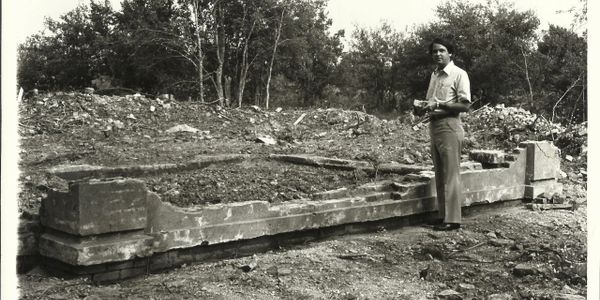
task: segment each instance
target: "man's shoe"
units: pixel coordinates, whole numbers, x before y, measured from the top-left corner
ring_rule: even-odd
[[[437,225],[432,228],[436,231],[450,231],[455,230],[460,228],[462,226],[458,223],[442,223],[444,224]]]

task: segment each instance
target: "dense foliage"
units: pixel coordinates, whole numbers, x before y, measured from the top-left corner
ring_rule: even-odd
[[[456,43],[455,62],[470,74],[475,106],[502,104],[522,107],[559,122],[581,122],[587,119],[587,35],[580,36],[572,29],[553,26],[539,35],[540,22],[533,11],[519,11],[509,4],[494,2],[475,4],[468,2],[446,2],[437,7],[437,20],[401,33],[385,23],[376,28],[356,28],[350,35],[350,48],[343,51],[344,32],[330,32],[331,22],[326,12],[326,0],[246,0],[228,1],[204,0],[123,0],[120,11],[92,0],[88,5],[81,5],[56,20],[47,20],[45,32],[31,36],[19,49],[18,83],[25,89],[58,90],[80,89],[91,85],[92,80],[100,77],[109,78],[112,86],[149,94],[170,93],[183,100],[189,99],[238,106],[244,104],[291,106],[338,106],[351,108],[358,106],[387,111],[394,109],[408,110],[412,99],[423,98],[432,67],[427,48],[430,41],[437,36],[451,38]],[[585,24],[586,6],[582,0],[583,8],[573,12],[576,25]]]

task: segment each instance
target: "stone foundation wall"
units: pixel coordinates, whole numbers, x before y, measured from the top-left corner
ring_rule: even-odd
[[[53,193],[43,200],[41,219],[43,231],[39,241],[39,253],[53,263],[76,273],[94,274],[99,282],[103,278],[125,278],[184,261],[189,262],[212,256],[209,248],[237,243],[241,246],[266,237],[331,228],[352,224],[429,214],[437,210],[434,177],[430,167],[391,165],[385,170],[407,175],[404,182],[381,182],[366,185],[354,190],[341,189],[318,194],[311,199],[304,199],[278,204],[271,204],[265,201],[254,201],[183,208],[162,202],[159,196],[147,190],[142,180],[130,178],[112,178],[106,174],[117,174],[127,176],[126,168],[115,169],[94,167],[93,171],[76,174],[64,169],[54,174],[72,180],[67,193]],[[485,151],[473,151],[469,157],[476,162],[465,163],[461,175],[466,207],[483,203],[496,203],[507,200],[530,199],[544,192],[560,191],[561,187],[557,182],[560,164],[558,149],[547,142],[525,142],[509,154]],[[301,155],[272,156],[272,158],[322,167],[369,169],[368,165],[359,162]],[[203,163],[185,167],[202,167],[210,164],[211,159],[217,162],[236,162],[243,158],[226,155],[227,159],[205,158]],[[155,170],[148,165],[142,170]]]

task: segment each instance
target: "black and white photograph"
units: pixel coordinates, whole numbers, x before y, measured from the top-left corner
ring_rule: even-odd
[[[585,0],[102,0],[27,0],[2,2],[2,211],[2,299],[98,300],[103,299],[328,299],[561,300],[598,299],[599,279],[597,202],[594,198],[592,141],[594,81],[592,16]]]

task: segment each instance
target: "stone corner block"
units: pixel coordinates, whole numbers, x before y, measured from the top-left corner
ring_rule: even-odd
[[[147,219],[146,204],[147,190],[143,181],[132,179],[116,179],[114,180],[100,181],[96,180],[71,183],[68,192],[51,192],[42,202],[41,221],[44,226],[63,232],[78,236],[82,236],[139,229],[145,228]]]
[[[544,141],[530,141],[522,143],[520,146],[525,146],[527,150],[527,158],[526,175],[529,182],[543,180],[560,178],[560,150],[550,142]]]

